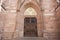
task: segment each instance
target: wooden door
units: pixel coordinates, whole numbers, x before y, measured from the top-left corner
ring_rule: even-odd
[[[26,17],[24,20],[24,37],[37,37],[38,36],[37,33],[37,19],[34,17]]]

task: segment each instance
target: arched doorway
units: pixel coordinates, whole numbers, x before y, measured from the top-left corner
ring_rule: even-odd
[[[19,37],[24,37],[24,26],[25,24],[24,23],[25,18],[27,18],[27,17],[30,18],[30,17],[35,17],[37,19],[37,33],[38,33],[38,37],[42,37],[43,36],[43,23],[42,24],[43,20],[42,19],[44,18],[42,17],[43,15],[42,16],[41,7],[38,5],[33,3],[25,3],[21,6],[21,8],[20,8],[20,12],[19,11],[17,16],[17,26],[19,31]],[[28,8],[30,11],[28,11]],[[33,11],[30,10],[33,10]],[[27,12],[26,11],[27,10]],[[33,12],[33,11],[35,11]]]

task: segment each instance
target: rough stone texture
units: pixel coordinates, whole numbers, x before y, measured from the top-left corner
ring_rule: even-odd
[[[57,33],[59,32],[57,31],[58,29],[55,28],[59,28],[56,26],[57,24],[56,24],[56,21],[55,22],[56,18],[55,15],[56,13],[54,9],[55,9],[56,6],[56,1],[55,0],[43,0],[42,4],[43,4],[42,7],[43,7],[44,11],[43,13],[44,13],[43,15],[44,15],[44,25],[45,27],[44,26],[45,30],[44,30],[44,37],[47,38],[48,40],[58,40],[59,37],[58,37],[58,34]],[[60,28],[59,29],[60,29]]]
[[[12,37],[12,33],[15,32],[15,25],[16,25],[16,14],[15,13],[8,13],[6,14],[5,25],[4,25],[4,32],[3,32],[4,37],[6,37],[6,38],[8,37],[9,38]],[[10,33],[11,33],[11,36]],[[7,36],[6,36],[7,35]],[[9,37],[8,36],[9,36]]]
[[[56,23],[56,28],[57,38],[60,39],[60,8],[59,6],[57,10],[56,11],[56,15],[55,13],[56,21],[55,19]]]
[[[5,11],[0,12],[0,39],[6,40],[4,39],[9,40],[13,40],[14,38],[18,38],[17,39],[21,37],[24,37],[24,33],[23,35],[24,31],[24,18],[27,16],[24,16],[24,11],[29,7],[33,7],[36,11],[38,15],[37,16],[33,16],[37,18],[37,24],[38,32],[38,36],[41,37],[45,38],[49,40],[59,40],[60,38],[60,6],[55,12],[54,8],[55,9],[57,5],[56,0],[42,0],[39,2],[35,0],[31,1],[33,0],[26,1],[28,0],[23,1],[25,0],[19,0],[21,1],[15,0],[9,0],[5,2],[5,8],[8,9],[4,12]],[[21,2],[21,3],[20,4],[20,2]]]
[[[0,13],[0,40],[1,38],[3,34],[2,34],[4,30],[4,26],[3,28],[5,18],[5,14],[4,13]]]

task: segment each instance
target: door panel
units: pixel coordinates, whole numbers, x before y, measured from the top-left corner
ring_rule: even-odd
[[[24,36],[27,37],[37,37],[38,36],[37,33],[37,19],[34,17],[26,17],[24,20]]]

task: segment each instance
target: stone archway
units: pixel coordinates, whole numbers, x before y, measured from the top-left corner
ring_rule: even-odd
[[[43,22],[42,24],[43,20],[41,19],[43,19],[42,15],[41,8],[38,4],[30,3],[24,3],[24,5],[22,5],[21,9],[20,7],[20,12],[18,13],[17,20],[17,26],[19,30],[19,37],[24,37],[23,33],[24,35],[24,20],[25,16],[24,13],[27,8],[31,7],[35,9],[38,15],[36,16],[37,20],[37,25],[38,33],[38,37],[42,37],[43,35]]]

